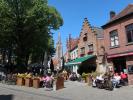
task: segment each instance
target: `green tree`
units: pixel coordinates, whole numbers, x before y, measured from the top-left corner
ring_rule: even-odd
[[[51,48],[51,46],[53,51],[53,47],[49,41],[53,39],[52,38],[50,33],[51,29],[55,30],[59,28],[63,23],[63,21],[60,14],[59,13],[54,7],[49,6],[47,0],[0,0],[0,48],[4,48],[8,49],[8,48],[15,53],[16,57],[17,64],[23,65],[27,65],[30,55],[33,55],[30,57],[36,57],[41,59],[45,51],[49,51]]]

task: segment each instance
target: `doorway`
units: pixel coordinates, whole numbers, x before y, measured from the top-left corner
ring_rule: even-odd
[[[124,71],[126,68],[126,58],[124,57],[117,57],[119,58],[115,58],[113,59],[114,71],[118,73],[123,72],[124,72]]]

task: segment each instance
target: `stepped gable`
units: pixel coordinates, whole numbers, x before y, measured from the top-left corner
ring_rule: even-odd
[[[84,20],[80,34],[81,37],[82,33],[84,36],[84,34],[89,32],[90,33],[94,32],[94,31],[87,18],[84,18]]]

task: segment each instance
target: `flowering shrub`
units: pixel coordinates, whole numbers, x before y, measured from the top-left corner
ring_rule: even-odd
[[[29,74],[26,73],[22,74],[18,73],[17,76],[17,77],[22,78],[32,78],[32,76],[29,72]]]
[[[26,76],[26,74],[22,74],[18,73],[17,77],[21,78],[25,78]]]
[[[89,54],[93,53],[93,51],[88,51],[88,55]]]
[[[84,55],[85,54],[80,54],[80,57],[83,57]]]
[[[87,73],[82,73],[82,78],[84,78],[88,77],[89,74]]]

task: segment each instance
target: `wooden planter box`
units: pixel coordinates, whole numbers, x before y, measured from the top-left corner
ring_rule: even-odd
[[[58,77],[56,81],[56,90],[58,90],[64,88],[64,77]]]
[[[38,79],[33,79],[33,87],[35,88],[39,88],[40,86],[40,80]]]
[[[25,86],[30,87],[32,87],[33,84],[33,80],[30,78],[25,78]]]
[[[21,78],[17,77],[17,84],[18,86],[22,86],[26,83],[25,82],[24,78]]]

